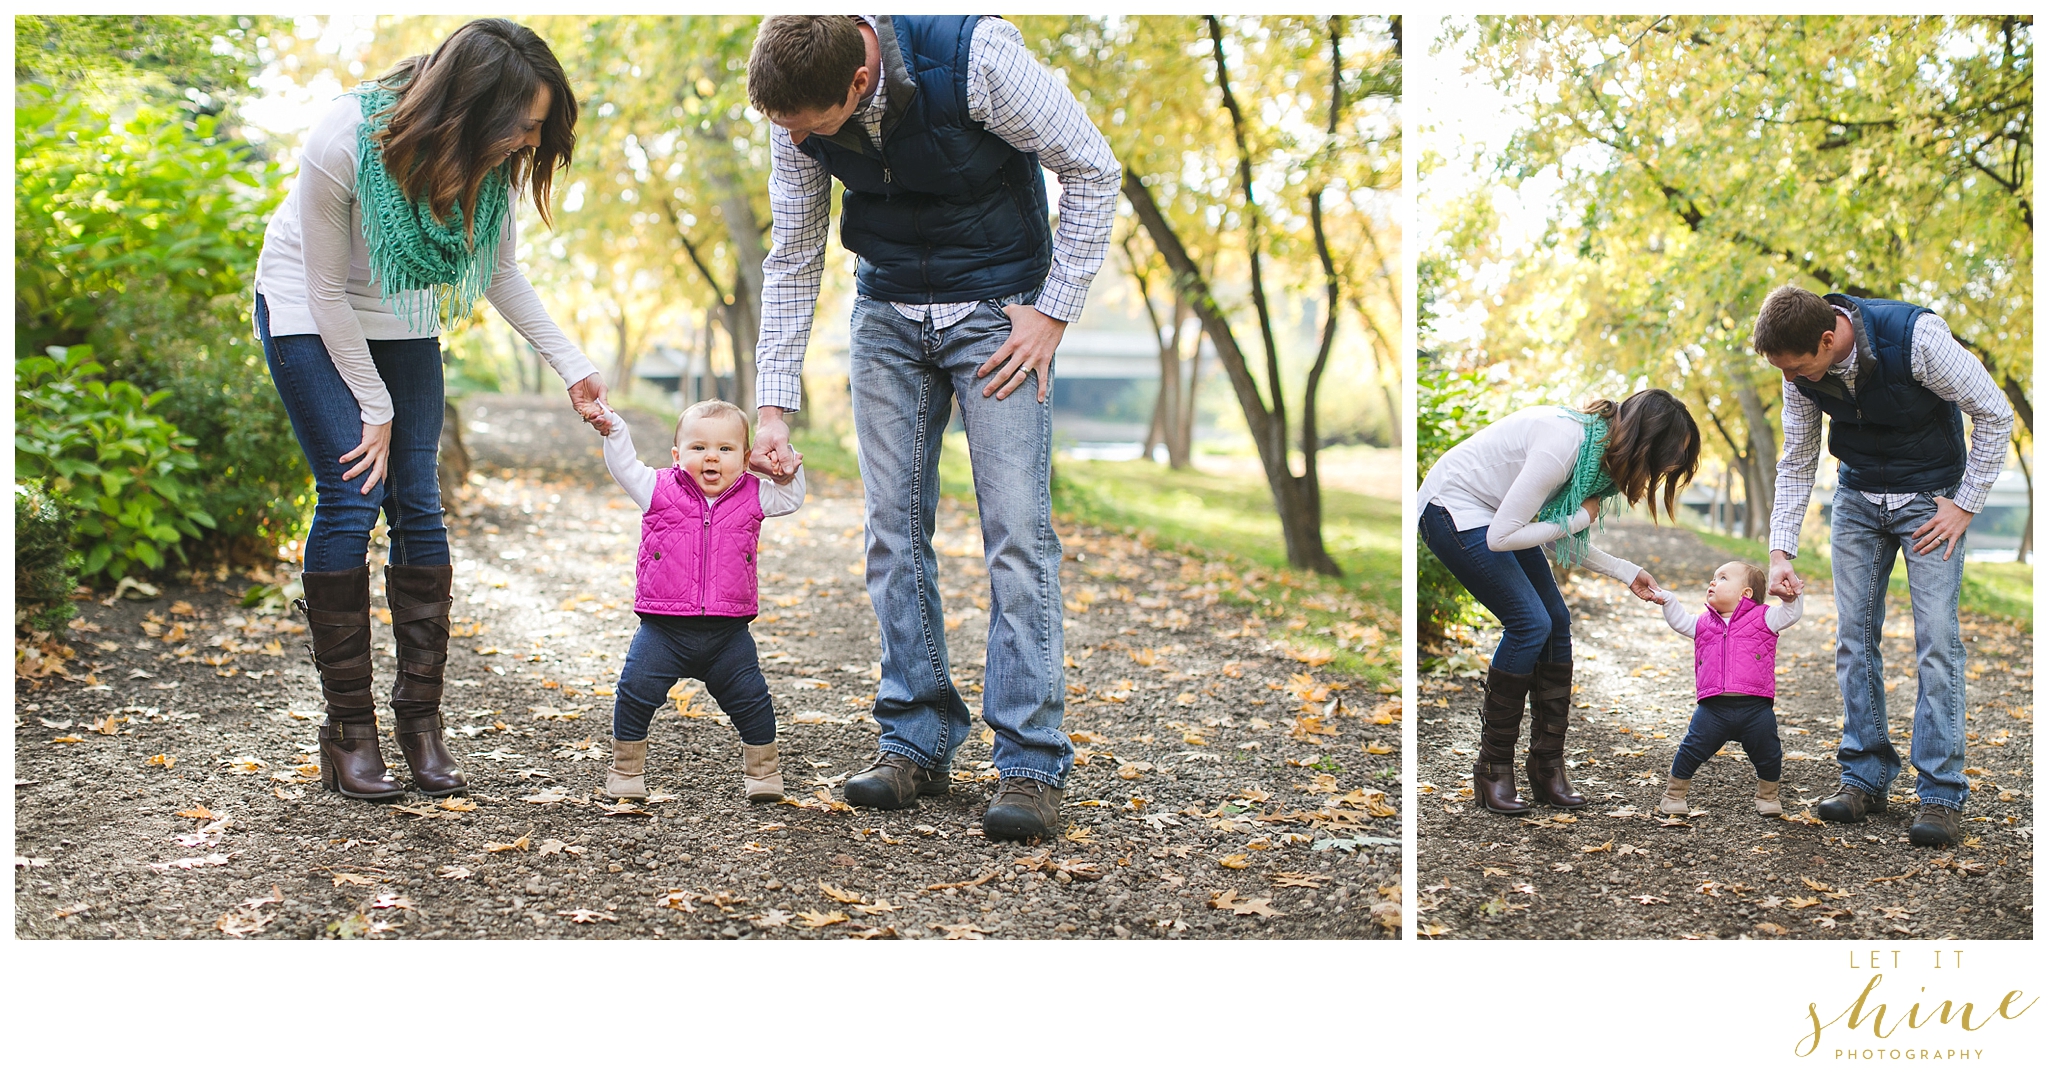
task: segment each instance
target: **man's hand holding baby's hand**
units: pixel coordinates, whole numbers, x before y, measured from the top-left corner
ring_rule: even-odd
[[[793,478],[802,456],[788,443],[789,431],[782,409],[771,406],[761,406],[757,411],[757,420],[752,451],[749,456],[748,467],[778,482],[786,483]]]
[[[1792,567],[1790,559],[1784,552],[1773,550],[1770,555],[1770,565],[1767,590],[1769,594],[1787,600],[1795,599],[1803,592],[1804,584]]]

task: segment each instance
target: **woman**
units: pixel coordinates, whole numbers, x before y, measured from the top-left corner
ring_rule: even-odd
[[[392,698],[397,741],[419,790],[438,796],[467,791],[466,779],[442,742],[440,709],[453,577],[436,476],[444,403],[438,334],[443,317],[465,315],[485,297],[563,377],[579,414],[594,416],[606,392],[594,366],[551,320],[517,265],[514,202],[524,192],[547,222],[552,178],[571,159],[578,108],[558,60],[538,35],[505,19],[484,19],[461,26],[428,56],[409,57],[381,79],[342,96],[312,129],[302,154],[298,180],[268,226],[257,273],[255,320],[271,374],[316,480],[317,506],[305,549],[304,600],[328,713],[318,737],[324,786],[350,798],[380,800],[403,794],[379,752],[371,687],[368,538],[381,510],[387,523],[391,554],[385,575],[398,667]]]
[[[1488,673],[1473,791],[1489,811],[1519,815],[1532,807],[1518,798],[1511,762],[1526,699],[1531,701],[1532,724],[1526,769],[1534,800],[1565,808],[1584,804],[1565,776],[1564,755],[1572,674],[1570,616],[1541,548],[1555,543],[1560,561],[1625,581],[1640,598],[1655,601],[1661,588],[1646,570],[1591,547],[1586,533],[1611,498],[1621,495],[1631,507],[1648,498],[1653,519],[1661,484],[1666,517],[1674,512],[1676,493],[1696,472],[1701,436],[1686,407],[1665,390],[1644,390],[1619,404],[1597,399],[1578,411],[1549,405],[1519,410],[1452,448],[1432,467],[1418,491],[1419,531],[1427,546],[1502,624],[1503,634]]]

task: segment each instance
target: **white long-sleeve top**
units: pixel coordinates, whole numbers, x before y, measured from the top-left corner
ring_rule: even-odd
[[[1962,509],[1975,513],[1982,510],[2003,466],[2014,418],[2014,411],[1982,363],[1958,343],[1943,318],[1929,312],[1915,320],[1909,361],[1911,378],[1938,397],[1955,403],[1972,421],[1965,471],[1953,501]],[[1783,451],[1777,466],[1776,498],[1771,521],[1771,548],[1796,557],[1799,535],[1816,476],[1822,441],[1822,411],[1818,404],[1796,390],[1789,376],[1781,387]],[[1856,392],[1855,379],[1862,347],[1859,339],[1847,357],[1829,370],[1844,381],[1852,395]],[[1871,503],[1895,510],[1919,496],[1915,493],[1863,493]],[[1837,306],[1835,310],[1848,318],[1852,312]]]
[[[389,423],[393,414],[391,398],[371,359],[367,341],[437,338],[440,326],[417,331],[395,312],[372,279],[359,202],[355,195],[361,107],[354,95],[341,95],[314,125],[302,150],[297,180],[268,224],[256,274],[256,291],[264,296],[272,335],[318,334],[357,402],[364,424]],[[516,205],[505,214],[492,282],[485,295],[491,304],[570,386],[597,372],[597,368],[551,319],[517,263]]]
[[[1683,600],[1670,590],[1662,590],[1658,598],[1668,625],[1676,632],[1688,638],[1695,638],[1697,622],[1703,612],[1689,611]],[[1800,619],[1803,613],[1803,595],[1789,602],[1766,608],[1765,625],[1772,633],[1781,633]]]
[[[610,434],[604,437],[604,456],[609,471],[622,490],[632,498],[644,512],[651,504],[658,471],[639,461],[625,420],[615,412],[607,410],[603,417],[610,422]],[[775,481],[762,476],[758,488],[761,508],[765,517],[785,516],[801,508],[806,496],[805,476],[800,464],[795,474],[789,481]],[[716,496],[707,496],[707,502],[714,504],[729,491]]]
[[[1545,503],[1569,481],[1587,428],[1560,406],[1535,406],[1510,414],[1450,449],[1432,467],[1417,492],[1418,505],[1437,504],[1449,512],[1458,531],[1486,527],[1488,547],[1498,552],[1539,547],[1590,527],[1591,517],[1582,509],[1575,510],[1564,527],[1534,520]],[[1590,547],[1582,563],[1589,570],[1630,584],[1641,571],[1640,566]]]

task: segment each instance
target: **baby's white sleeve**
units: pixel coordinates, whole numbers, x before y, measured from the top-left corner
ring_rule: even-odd
[[[795,474],[786,484],[758,476],[761,507],[765,517],[775,517],[789,515],[802,507],[806,496],[806,479],[800,464]]]
[[[639,461],[625,421],[617,413],[607,410],[604,417],[611,423],[611,434],[604,437],[603,447],[606,465],[617,483],[644,511],[650,506],[656,478],[655,471]]]
[[[1662,593],[1660,600],[1667,623],[1674,631],[1688,638],[1695,637],[1698,614],[1687,610],[1682,601],[1673,593],[1667,590]]]
[[[1767,628],[1774,633],[1780,633],[1796,623],[1803,616],[1803,595],[1795,598],[1791,602],[1771,607],[1766,611],[1765,620]]]

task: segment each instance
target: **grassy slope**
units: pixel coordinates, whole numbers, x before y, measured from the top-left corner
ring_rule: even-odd
[[[1399,503],[1344,491],[1324,489],[1325,543],[1346,576],[1335,581],[1290,569],[1269,491],[1261,480],[1174,471],[1150,462],[1061,461],[1055,465],[1055,513],[1087,524],[1141,533],[1160,546],[1212,560],[1221,558],[1243,566],[1246,587],[1225,597],[1259,609],[1271,621],[1267,632],[1306,645],[1331,646],[1330,627],[1353,620],[1379,626],[1383,643],[1362,653],[1338,649],[1332,667],[1355,677],[1390,681],[1398,670],[1400,590]],[[941,460],[941,492],[967,502],[975,500],[963,436],[952,432]],[[809,468],[857,478],[856,458],[830,439],[797,439]],[[1283,623],[1306,619],[1307,625],[1294,630]]]
[[[2033,606],[2033,568],[2030,564],[1969,562],[1965,566],[1961,608],[1966,611],[2015,621],[2031,629]],[[1768,550],[1765,543],[1726,536],[1700,529],[1693,529],[1703,542],[1759,565],[1768,565]],[[1826,555],[1810,551],[1800,555],[1799,566],[1803,576],[1825,578],[1831,575],[1831,563]],[[1896,561],[1888,586],[1894,595],[1904,597],[1908,590],[1904,560]]]

